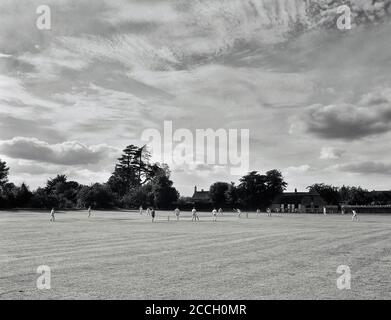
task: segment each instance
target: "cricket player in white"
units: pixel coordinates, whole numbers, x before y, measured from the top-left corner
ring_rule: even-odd
[[[272,213],[270,208],[267,208],[267,214],[270,218],[272,215]]]
[[[260,209],[257,209],[256,211],[256,215],[259,216],[260,212]]]
[[[143,213],[143,208],[141,205],[139,208],[139,214],[142,215]]]
[[[91,215],[91,206],[89,206],[88,211],[88,219]]]
[[[222,208],[218,208],[220,209],[218,211],[219,215],[223,215],[223,211]]]
[[[50,214],[51,215],[50,220],[52,222],[56,221],[55,220],[55,211],[53,207]]]
[[[198,221],[196,220],[200,221],[199,220],[198,214],[195,208],[193,206],[192,213],[192,221]]]
[[[238,218],[240,218],[242,213],[240,209],[236,209],[238,216]]]
[[[179,220],[180,212],[179,208],[176,208],[174,211],[175,215],[177,219],[178,222]]]
[[[354,210],[352,210],[352,215],[353,213],[352,217],[352,221],[359,221],[359,219],[356,211]]]
[[[216,222],[217,220],[217,210],[215,209],[212,210],[213,222]]]
[[[327,215],[327,211],[326,207],[323,207],[323,214],[326,215]]]

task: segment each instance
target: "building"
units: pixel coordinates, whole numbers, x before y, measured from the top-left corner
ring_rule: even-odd
[[[272,206],[272,210],[276,212],[289,212],[312,213],[319,213],[323,212],[323,207],[327,208],[326,203],[320,195],[316,192],[299,192],[298,193],[296,189],[295,192],[286,192],[279,195],[273,200]]]
[[[210,204],[211,202],[210,194],[209,191],[204,191],[202,188],[201,191],[197,191],[197,186],[195,186],[194,189],[194,193],[191,199],[194,205],[203,205]]]

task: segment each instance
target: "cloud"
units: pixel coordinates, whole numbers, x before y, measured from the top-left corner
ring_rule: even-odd
[[[46,163],[37,163],[36,161],[26,160],[21,160],[11,159],[7,162],[10,166],[10,174],[23,174],[36,175],[38,176],[43,175],[47,176],[50,175],[54,175],[63,171],[58,169],[60,166]]]
[[[239,115],[243,113],[243,109],[256,109],[260,107],[290,107],[301,106],[306,103],[313,89],[313,79],[306,74],[275,72],[271,72],[266,69],[255,67],[235,67],[224,64],[213,64],[205,66],[201,66],[188,71],[154,72],[137,72],[133,75],[145,83],[161,88],[176,97],[172,102],[182,106],[194,105],[194,110],[204,107],[218,109],[225,109],[230,108],[230,112],[237,111]]]
[[[309,171],[310,169],[311,171],[311,166],[307,164],[303,164],[305,165],[295,166],[293,166],[289,167],[284,170],[283,170],[285,174],[290,175],[295,175],[304,173]]]
[[[333,160],[341,158],[342,156],[346,151],[341,149],[339,149],[332,147],[322,147],[320,157],[320,159],[329,160]]]
[[[87,146],[76,141],[69,141],[58,144],[51,144],[34,138],[16,137],[10,140],[0,141],[0,152],[5,155],[12,158],[19,159],[33,160],[39,162],[71,166],[74,165],[86,165],[99,163],[102,159],[109,158],[109,155],[114,152],[118,152],[119,151],[104,144],[98,145]]]
[[[11,115],[5,114],[0,113],[0,137],[3,139],[11,139],[17,136],[23,136],[25,137],[34,136],[39,139],[45,139],[50,143],[64,141],[64,135],[60,131],[56,130],[53,122],[48,120],[42,119],[36,120],[30,119],[26,119],[23,117],[15,117]]]
[[[35,53],[29,52],[22,54],[18,57],[18,61],[32,65],[35,69],[35,73],[31,74],[30,77],[35,77],[41,80],[52,80],[60,76],[62,69],[68,68],[74,70],[80,70],[87,67],[90,63],[89,59],[70,50],[65,49],[58,45],[54,44],[46,49],[41,51],[39,55]]]
[[[86,167],[85,165],[73,166],[61,165],[45,163],[40,163],[30,160],[18,160],[7,158],[6,160],[10,167],[10,179],[17,184],[28,181],[29,186],[33,189],[45,185],[48,178],[56,176],[58,174],[65,174],[69,180],[74,180],[80,183],[87,185],[97,182],[103,183],[107,181],[112,171],[112,166],[107,168],[100,166],[91,167],[91,166]]]
[[[367,162],[363,162],[344,164],[333,166],[333,168],[339,171],[346,172],[356,173],[361,174],[374,174],[387,175],[391,175],[391,163],[387,163],[371,161],[365,161]]]
[[[15,78],[0,74],[0,101],[7,102],[19,102],[28,105],[34,104],[41,105],[45,103],[43,101],[34,97],[26,91],[22,81]]]
[[[365,95],[355,104],[343,103],[328,105],[315,105],[309,108],[307,112],[307,131],[325,139],[332,139],[355,140],[374,135],[385,133],[391,131],[391,89],[387,89],[374,91]]]

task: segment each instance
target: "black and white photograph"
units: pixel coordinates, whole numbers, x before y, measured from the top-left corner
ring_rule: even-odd
[[[170,319],[187,315],[243,317],[249,312],[245,301],[284,300],[390,300],[391,292],[391,0],[0,0],[0,300],[101,300],[142,301],[144,317],[165,316]],[[187,301],[187,308],[176,306],[175,301]]]

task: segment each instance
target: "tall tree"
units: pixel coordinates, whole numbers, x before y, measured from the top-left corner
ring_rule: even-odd
[[[278,195],[282,193],[286,190],[288,184],[285,182],[281,172],[278,170],[274,169],[267,172],[266,173],[265,181],[266,185],[266,191],[264,197],[263,195],[262,204],[265,206],[269,206],[272,202],[274,198]]]
[[[96,183],[91,186],[83,186],[78,193],[77,197],[78,199],[78,206],[86,208],[90,206],[97,208],[111,208],[115,206],[115,196],[111,189],[108,185]]]
[[[177,201],[179,197],[178,191],[173,187],[173,183],[167,171],[163,169],[150,181],[152,187],[152,191],[154,200],[154,203],[157,208],[163,209],[167,209],[172,207],[173,203]]]
[[[30,191],[28,187],[25,183],[22,183],[20,187],[16,188],[15,192],[15,196],[16,206],[22,208],[28,206],[31,199],[33,195]]]
[[[117,193],[121,196],[123,196],[133,188],[138,187],[146,182],[150,180],[153,169],[149,162],[150,154],[146,148],[146,146],[140,148],[134,145],[129,145],[124,150],[116,165],[113,173],[108,182],[113,191]]]
[[[286,189],[287,185],[280,171],[276,170],[269,170],[264,176],[256,171],[251,172],[241,178],[237,189],[239,198],[238,202],[243,206],[250,209],[264,208],[270,205],[275,197]]]
[[[229,184],[228,188],[225,193],[225,203],[232,208],[236,208],[238,204],[239,197],[238,196],[238,192],[234,182],[231,182],[231,184]]]
[[[15,196],[17,187],[12,183],[7,182],[0,186],[0,208],[9,208],[16,207],[17,203],[16,204]]]
[[[6,162],[0,160],[0,187],[3,187],[8,181],[9,168],[7,166]]]
[[[212,184],[209,191],[212,202],[215,206],[220,207],[224,206],[226,202],[226,198],[225,194],[229,188],[230,184],[225,182],[217,182],[213,184]]]
[[[78,183],[74,181],[68,181],[67,175],[57,175],[56,177],[48,180],[45,189],[46,194],[47,192],[47,199],[50,203],[55,202],[55,206],[59,208],[72,208],[76,206],[77,202],[77,195],[82,186]]]
[[[55,178],[51,178],[47,180],[46,187],[45,189],[49,192],[51,192],[55,190],[59,185],[65,185],[67,181],[67,176],[58,174]]]
[[[264,195],[266,190],[266,176],[259,174],[257,171],[253,171],[239,179],[240,183],[238,186],[238,192],[241,203],[246,207],[250,209],[254,209],[260,207],[262,204],[262,195]]]
[[[312,192],[318,192],[325,202],[331,205],[337,205],[340,203],[341,199],[338,187],[336,187],[322,183],[316,183],[312,185],[307,187],[308,190]]]

